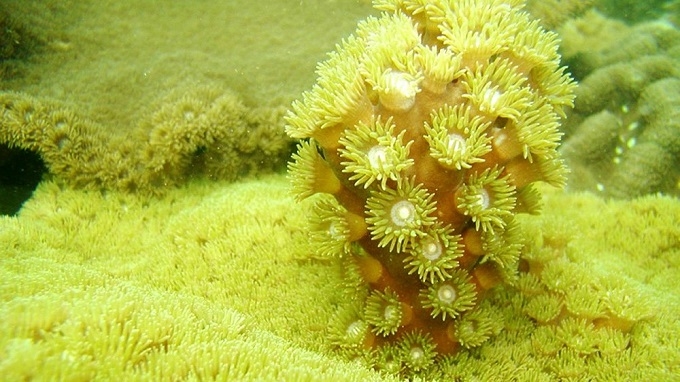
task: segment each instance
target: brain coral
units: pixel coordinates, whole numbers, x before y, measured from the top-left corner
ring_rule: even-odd
[[[348,289],[363,291],[363,297],[353,306],[342,308],[329,331],[336,345],[351,358],[369,356],[376,368],[409,374],[427,370],[439,355],[454,354],[459,348],[475,348],[502,329],[492,309],[482,303],[487,290],[516,278],[522,241],[515,217],[516,213],[538,213],[540,196],[533,183],[540,181],[560,187],[565,181],[565,168],[556,150],[560,139],[559,127],[566,108],[573,106],[574,82],[560,65],[557,35],[545,30],[522,9],[524,1],[478,0],[438,1],[376,0],[373,5],[384,13],[359,23],[356,33],[343,41],[317,69],[318,83],[297,100],[286,117],[288,135],[301,141],[289,167],[294,190],[301,200],[314,195],[316,205],[310,221],[310,240],[320,255],[341,257],[345,265]]]
[[[582,18],[574,20],[562,27],[564,55],[580,81],[575,108],[564,128],[564,144],[560,149],[572,170],[569,188],[593,191],[603,196],[617,198],[632,198],[659,192],[674,195],[680,194],[680,168],[676,165],[680,159],[680,107],[680,43],[680,31],[665,21],[652,21],[629,26],[604,17],[595,12],[590,12]]]

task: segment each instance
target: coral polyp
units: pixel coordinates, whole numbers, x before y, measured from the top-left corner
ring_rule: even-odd
[[[342,147],[339,151],[341,156],[348,161],[342,162],[344,172],[352,174],[348,179],[355,181],[355,185],[363,185],[366,189],[375,181],[379,181],[382,188],[386,188],[387,180],[397,181],[404,170],[413,165],[413,160],[408,157],[409,149],[412,142],[405,144],[403,142],[404,130],[397,136],[393,136],[394,126],[390,120],[384,123],[377,121],[368,125],[361,123],[357,125],[356,130],[348,131],[340,140]]]
[[[559,130],[564,108],[572,106],[575,83],[560,65],[555,34],[545,31],[522,10],[523,1],[479,0],[464,1],[376,0],[373,5],[384,13],[361,22],[354,36],[347,38],[318,69],[318,84],[301,96],[288,113],[286,130],[291,137],[304,140],[289,167],[294,190],[300,200],[320,192],[332,201],[317,202],[310,233],[318,253],[342,256],[349,288],[354,288],[363,308],[353,308],[360,313],[331,327],[339,348],[354,355],[361,348],[377,369],[408,373],[425,372],[436,360],[464,348],[477,347],[498,333],[498,324],[479,308],[491,288],[517,279],[522,237],[514,218],[519,213],[538,213],[541,198],[533,184],[541,181],[557,186],[564,184],[566,169],[556,150],[561,136]],[[348,335],[348,321],[361,323],[358,335]]]
[[[400,352],[406,366],[413,371],[420,371],[425,369],[433,363],[436,356],[435,344],[429,335],[415,331],[404,335],[400,345]]]
[[[459,170],[470,168],[474,163],[484,163],[483,156],[491,151],[491,139],[484,133],[490,124],[478,116],[471,118],[470,108],[450,107],[445,106],[431,117],[432,125],[425,124],[426,133],[425,137],[430,147],[430,155],[439,161],[440,165],[447,168]]]
[[[365,315],[367,322],[371,324],[376,334],[385,336],[394,334],[404,323],[405,318],[404,310],[398,296],[389,289],[384,292],[374,291],[368,298],[366,302]]]
[[[412,181],[406,180],[395,190],[387,188],[374,194],[367,199],[366,206],[367,222],[373,238],[379,240],[378,247],[389,246],[390,251],[402,252],[415,238],[425,236],[424,229],[433,224],[435,219],[432,214],[435,209],[435,203],[431,201],[432,197],[420,185],[412,188]]]
[[[477,297],[474,284],[465,270],[457,269],[449,279],[431,285],[421,293],[422,306],[431,310],[431,315],[434,319],[439,317],[445,321],[447,317],[455,318],[474,307]]]
[[[458,235],[453,235],[450,229],[434,228],[429,230],[425,237],[417,239],[407,251],[408,255],[404,260],[405,268],[409,270],[409,274],[416,273],[422,282],[428,282],[443,281],[451,276],[450,271],[459,267],[457,259],[463,255],[463,247],[461,243],[462,238]]]
[[[458,210],[462,213],[470,217],[477,230],[487,231],[491,231],[504,228],[506,220],[510,215],[515,205],[514,187],[509,183],[507,179],[500,177],[500,171],[497,167],[492,169],[487,169],[480,173],[475,173],[469,178],[467,183],[458,188],[456,201]]]

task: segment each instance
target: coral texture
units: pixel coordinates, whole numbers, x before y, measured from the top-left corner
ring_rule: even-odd
[[[296,205],[284,174],[271,174],[238,182],[195,180],[152,200],[134,193],[93,191],[64,187],[53,181],[43,181],[17,217],[0,216],[0,373],[4,380],[66,380],[345,381],[397,381],[394,377],[339,358],[325,329],[336,307],[351,304],[359,292],[346,293],[340,261],[311,259],[302,224],[313,211],[312,199]],[[493,340],[439,361],[440,374],[423,374],[421,381],[673,381],[680,372],[680,284],[676,283],[680,272],[680,200],[652,195],[631,201],[604,201],[590,194],[567,194],[545,190],[544,212],[539,216],[518,216],[518,221],[530,239],[523,257],[547,264],[540,277],[520,276],[516,288],[495,288],[484,302],[503,329]],[[624,307],[629,318],[641,318],[628,333],[585,320],[589,311],[600,315]],[[541,301],[554,313],[564,298],[565,306],[555,319],[541,325],[533,317],[545,320],[550,310],[541,311]]]
[[[664,21],[648,22],[629,27],[591,12],[584,17],[566,24],[562,29],[565,58],[580,81],[573,113],[564,125],[565,143],[560,149],[573,171],[568,183],[572,189],[591,190],[607,197],[628,198],[659,192],[680,195],[680,169],[677,165],[680,160],[680,58],[680,31]],[[598,40],[598,45],[590,44]]]
[[[311,239],[320,255],[344,258],[349,290],[364,289],[364,296],[338,314],[331,334],[339,348],[351,356],[362,356],[375,348],[375,367],[393,372],[418,373],[428,370],[439,356],[454,354],[461,348],[476,348],[503,328],[492,309],[482,301],[495,285],[516,280],[522,238],[514,218],[517,213],[538,213],[540,197],[534,183],[543,182],[560,187],[565,181],[565,168],[556,151],[560,139],[559,126],[565,110],[572,106],[574,83],[559,62],[557,35],[545,30],[522,9],[523,1],[374,1],[375,8],[385,12],[360,23],[355,34],[346,39],[318,69],[318,83],[293,104],[287,118],[287,131],[292,138],[304,139],[289,167],[293,186],[300,200],[318,193],[315,214],[310,218]]]
[[[549,29],[554,29],[566,21],[580,14],[593,7],[594,0],[527,0],[527,9],[533,17],[537,18],[543,26]]]
[[[259,181],[241,182],[195,180],[182,187],[168,189],[164,196],[152,199],[138,194],[113,190],[105,193],[65,187],[53,181],[43,181],[17,217],[0,216],[0,374],[3,380],[192,380],[215,381],[382,381],[379,375],[317,351],[324,338],[316,327],[331,315],[328,311],[339,278],[327,264],[304,261],[295,242],[297,221],[303,219],[306,209],[295,208],[284,175],[262,176]]]
[[[546,189],[544,212],[541,216],[517,216],[528,240],[521,256],[522,270],[512,288],[498,288],[487,300],[505,318],[505,328],[496,338],[469,352],[464,352],[443,363],[440,380],[596,381],[605,380],[674,380],[680,365],[675,359],[677,351],[666,347],[664,336],[677,337],[672,328],[680,324],[672,317],[678,306],[664,307],[658,298],[672,292],[668,288],[678,276],[678,262],[672,258],[678,254],[678,201],[669,197],[649,196],[630,201],[607,202],[590,194],[560,194]],[[644,359],[657,359],[648,364]]]
[[[629,24],[633,24],[647,20],[655,19],[663,15],[673,2],[672,0],[648,0],[644,1],[626,0],[597,0],[596,3],[598,10],[609,17],[623,20]]]
[[[282,110],[312,81],[314,65],[337,39],[353,29],[357,18],[371,10],[370,5],[347,2],[280,0],[273,2],[176,2],[164,4],[161,13],[156,0],[140,0],[133,5],[93,0],[38,0],[29,2],[9,0],[0,7],[0,167],[18,169],[7,177],[20,178],[32,169],[17,165],[25,153],[19,148],[30,146],[37,162],[42,158],[55,177],[76,186],[160,193],[192,176],[232,179],[244,174],[283,168],[294,146],[283,131]],[[1,192],[16,184],[6,184],[0,175],[0,206],[10,205],[10,214],[18,207],[13,197],[30,195],[35,186],[21,184],[20,192]],[[71,145],[55,149],[54,134],[67,134]],[[73,125],[59,133],[53,124],[66,116]],[[35,108],[32,121],[22,120],[21,107]],[[317,16],[333,11],[333,19]],[[252,28],[253,25],[268,25],[264,28]]]
[[[240,176],[281,166],[290,151],[290,142],[280,128],[282,113],[280,109],[248,109],[234,94],[210,87],[197,87],[180,94],[170,96],[128,136],[107,133],[95,123],[79,116],[69,109],[19,93],[0,92],[0,145],[36,152],[43,159],[50,173],[74,186],[95,189],[116,189],[158,194],[166,191],[167,187],[181,183],[189,176],[205,175],[211,178],[233,180]]]
[[[667,14],[666,16],[668,20],[672,22],[676,27],[680,26],[680,1],[676,0],[667,2],[664,6],[665,11],[666,10]]]

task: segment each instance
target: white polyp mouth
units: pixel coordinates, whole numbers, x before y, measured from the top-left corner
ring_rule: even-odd
[[[421,244],[422,254],[427,260],[434,261],[440,258],[443,252],[443,248],[440,242],[430,239]]]
[[[410,351],[410,356],[412,360],[419,360],[425,357],[425,353],[422,348],[418,347],[412,347]]]
[[[453,303],[457,299],[457,294],[455,289],[452,285],[445,284],[440,287],[437,292],[437,297],[442,303],[449,304]]]
[[[491,110],[495,110],[499,103],[500,97],[501,99],[502,94],[499,90],[495,89],[487,89],[484,93],[483,97],[486,102],[489,106]]]
[[[401,200],[392,206],[390,215],[393,225],[400,227],[404,227],[414,222],[416,215],[416,209],[413,203],[407,200]]]
[[[328,233],[330,238],[334,240],[339,240],[343,239],[343,233],[342,229],[338,227],[338,222],[334,221],[331,221],[328,227]]]
[[[385,308],[383,315],[386,321],[391,321],[398,317],[399,312],[395,306],[390,305]]]
[[[354,321],[347,327],[346,334],[351,338],[355,338],[361,335],[363,331],[363,325],[361,321]]]
[[[195,117],[195,113],[192,111],[188,110],[183,113],[184,118],[186,121],[190,121],[194,119]]]
[[[389,109],[396,110],[405,111],[411,108],[415,102],[415,97],[418,91],[418,87],[417,83],[408,78],[405,73],[396,71],[390,71],[384,74],[384,81],[386,85],[382,92],[380,92],[380,100],[383,105]]]
[[[486,189],[481,189],[481,190],[476,196],[477,200],[474,204],[478,206],[482,209],[485,210],[489,208],[491,203],[490,196]]]
[[[367,157],[371,168],[378,170],[384,168],[388,160],[388,155],[387,148],[383,146],[377,145],[370,148],[367,154]]]
[[[477,48],[481,47],[482,45],[482,38],[480,34],[479,33],[475,33],[473,39],[473,46]]]
[[[447,149],[455,153],[462,153],[466,151],[467,146],[465,138],[463,136],[454,133],[448,135],[447,145]]]

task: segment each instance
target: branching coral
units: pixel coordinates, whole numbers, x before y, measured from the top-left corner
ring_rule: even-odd
[[[303,140],[289,167],[294,190],[300,200],[320,192],[333,200],[317,199],[316,216],[311,218],[312,237],[323,239],[314,246],[321,255],[334,253],[345,258],[351,286],[356,286],[357,276],[370,286],[364,309],[353,308],[356,313],[331,329],[338,346],[351,355],[377,347],[374,367],[410,374],[426,373],[437,359],[462,347],[475,348],[499,332],[494,318],[478,308],[488,291],[496,285],[516,279],[522,239],[514,219],[518,212],[538,212],[540,198],[532,184],[541,181],[560,187],[565,181],[565,168],[556,151],[561,135],[558,130],[564,111],[572,106],[575,83],[560,65],[557,35],[545,30],[522,9],[523,1],[436,1],[385,0],[373,2],[376,8],[385,12],[379,17],[369,17],[318,68],[318,83],[293,104],[286,118],[288,135]]]

